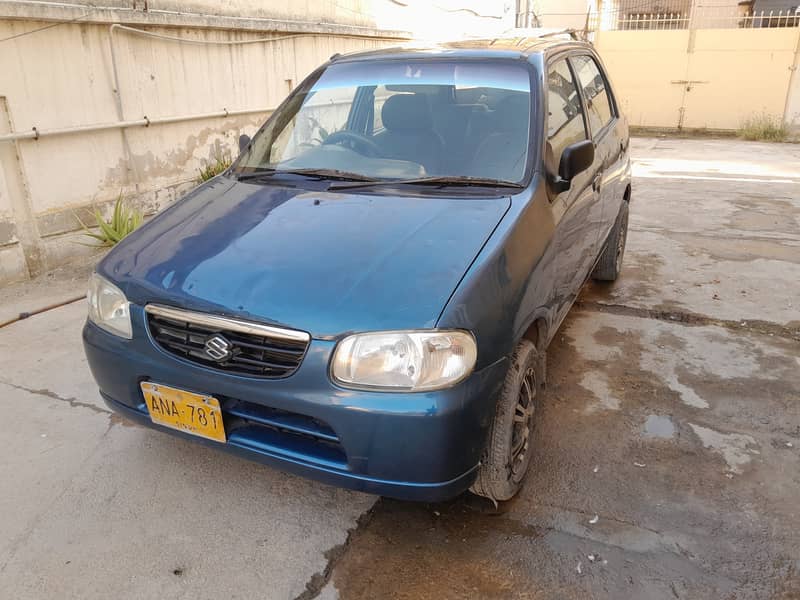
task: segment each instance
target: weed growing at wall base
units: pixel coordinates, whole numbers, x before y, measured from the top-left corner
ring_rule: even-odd
[[[777,142],[786,140],[787,133],[781,119],[765,113],[751,117],[744,121],[739,131],[739,136],[746,140],[755,141],[775,141]]]
[[[199,169],[200,176],[199,174],[198,182],[204,182],[212,178],[226,170],[232,163],[232,158],[229,156],[225,156],[221,157],[217,157],[214,162],[206,165],[203,169]]]

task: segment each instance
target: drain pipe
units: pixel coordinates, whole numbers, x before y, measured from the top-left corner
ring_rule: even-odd
[[[86,294],[81,294],[81,295],[62,301],[48,305],[32,311],[19,313],[16,317],[0,322],[0,329],[1,329],[18,321],[26,319],[32,316],[58,308],[82,300],[86,298]]]
[[[11,142],[26,139],[37,139],[45,137],[101,131],[111,129],[125,129],[133,127],[146,127],[154,125],[173,123],[195,120],[224,117],[224,118],[252,114],[262,114],[271,113],[275,108],[262,107],[262,108],[236,110],[230,111],[226,109],[208,113],[155,118],[144,117],[140,119],[128,120],[123,120],[111,123],[86,125],[62,128],[43,130],[33,127],[30,131],[16,132],[9,134],[0,135],[0,142]]]

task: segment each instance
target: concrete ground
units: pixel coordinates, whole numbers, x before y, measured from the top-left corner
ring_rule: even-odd
[[[79,335],[86,308],[81,301],[0,328],[0,411],[1,415],[0,588],[9,598],[409,598],[800,599],[800,163],[800,146],[713,140],[634,139],[635,179],[624,276],[613,286],[589,285],[548,351],[549,372],[534,443],[536,453],[527,484],[518,498],[496,509],[468,495],[441,505],[402,503],[334,489],[131,425],[108,413],[100,401],[83,358]],[[62,274],[46,285],[26,285],[0,290],[0,306],[6,313],[43,306],[83,290],[83,282]]]

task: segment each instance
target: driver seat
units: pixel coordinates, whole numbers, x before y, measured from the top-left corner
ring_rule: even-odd
[[[374,139],[382,151],[384,158],[403,160],[422,165],[428,174],[439,172],[444,149],[443,141],[434,130],[430,106],[426,97],[418,94],[397,94],[388,98],[382,107],[381,116],[385,131],[376,135]]]

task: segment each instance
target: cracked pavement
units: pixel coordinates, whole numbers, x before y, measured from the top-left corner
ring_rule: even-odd
[[[4,417],[0,438],[5,455],[0,464],[0,589],[16,599],[61,598],[398,598],[799,599],[800,591],[800,312],[800,146],[733,140],[633,139],[634,189],[624,275],[614,286],[588,285],[548,350],[548,385],[542,397],[534,441],[535,458],[525,487],[517,499],[496,508],[468,495],[444,504],[410,504],[333,489],[129,424],[108,412],[99,398],[82,353],[79,335],[86,309],[82,302],[61,307],[0,329],[0,408]],[[83,288],[81,279],[0,290],[0,309],[42,306]]]

